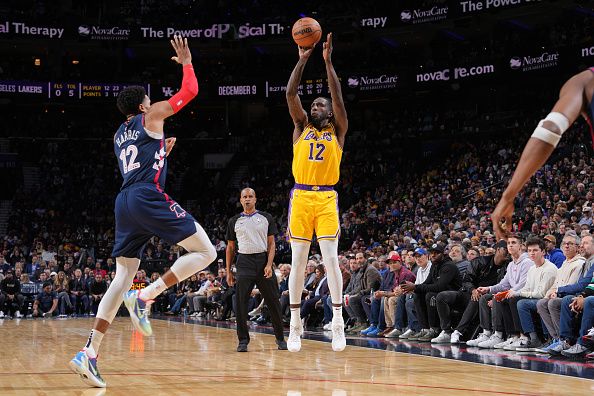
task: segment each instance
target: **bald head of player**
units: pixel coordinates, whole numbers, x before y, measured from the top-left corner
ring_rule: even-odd
[[[311,121],[314,126],[318,129],[320,129],[328,125],[329,122],[333,120],[332,103],[331,99],[323,97],[318,97],[312,102],[310,111]]]
[[[244,188],[241,192],[240,198],[240,202],[244,210],[244,213],[249,214],[255,212],[255,205],[257,200],[255,191],[251,188]]]
[[[118,94],[117,101],[117,107],[125,116],[136,115],[140,113],[145,113],[149,110],[151,103],[150,99],[146,93],[145,87],[140,86],[128,86]]]

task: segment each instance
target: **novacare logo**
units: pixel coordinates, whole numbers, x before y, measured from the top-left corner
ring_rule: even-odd
[[[448,8],[447,6],[440,7],[438,6],[434,6],[429,9],[423,9],[403,10],[400,15],[402,22],[411,22],[415,24],[418,23],[430,22],[442,20],[447,18]]]
[[[521,57],[515,56],[510,59],[510,68],[515,70],[520,69],[523,71],[537,70],[557,66],[559,61],[559,53],[557,52],[553,53],[545,52],[538,56],[527,56]]]
[[[96,26],[80,25],[78,28],[78,32],[80,36],[85,37],[89,37],[96,40],[128,40],[130,33],[130,29],[126,29],[115,26],[116,27],[103,28],[105,27]]]

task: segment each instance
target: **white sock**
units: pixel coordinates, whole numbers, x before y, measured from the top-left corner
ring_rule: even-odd
[[[301,242],[291,242],[292,258],[291,273],[289,277],[289,296],[290,304],[295,305],[300,305],[302,294],[304,288],[305,274],[305,269],[307,264],[307,260],[310,247],[310,242],[303,243]],[[297,319],[299,316],[299,308],[295,308],[297,311]],[[291,316],[294,317],[293,312],[294,308],[291,308]]]
[[[299,325],[300,321],[301,323],[300,312],[300,308],[290,308],[291,317],[290,320],[292,325]]]
[[[338,240],[320,240],[319,243],[323,261],[326,269],[327,281],[333,306],[333,314],[338,317],[342,317],[342,299],[343,281],[338,262]],[[339,308],[333,304],[340,304]]]
[[[92,329],[90,334],[86,345],[84,349],[87,353],[90,358],[96,358],[103,338],[104,334],[96,329]]]
[[[492,333],[490,330],[483,330],[483,334],[485,334],[485,335],[490,337]]]
[[[501,331],[495,331],[495,335],[498,336],[498,337],[503,339],[503,332]]]
[[[139,296],[143,301],[152,300],[155,298],[165,290],[168,288],[162,278],[158,278],[156,281],[140,291]]]

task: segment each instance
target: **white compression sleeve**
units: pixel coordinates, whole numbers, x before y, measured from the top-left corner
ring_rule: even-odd
[[[327,281],[333,304],[342,304],[342,297],[343,281],[338,262],[338,240],[320,240],[319,243],[323,261],[326,269]]]
[[[202,270],[212,263],[217,257],[215,248],[210,241],[206,233],[198,223],[195,223],[197,232],[191,236],[178,243],[181,247],[190,252],[178,258],[172,266],[171,270],[180,282],[194,274]]]
[[[295,242],[291,242],[292,258],[291,272],[289,278],[289,290],[290,304],[300,304],[301,300],[302,292],[304,288],[305,270],[307,263],[308,255],[310,248],[310,243]]]
[[[96,316],[110,323],[112,322],[123,300],[123,294],[129,290],[140,265],[140,260],[135,258],[116,257],[116,274],[107,291],[100,302]]]
[[[546,118],[540,121],[537,127],[533,132],[532,137],[543,141],[550,144],[555,147],[557,146],[564,132],[568,129],[569,125],[569,120],[562,113],[554,112],[550,112]],[[560,132],[561,133],[556,133],[544,127],[543,125],[545,121],[551,122],[556,125]]]

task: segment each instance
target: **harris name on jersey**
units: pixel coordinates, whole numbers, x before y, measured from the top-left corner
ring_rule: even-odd
[[[115,141],[119,148],[124,143],[131,140],[137,140],[139,136],[140,132],[141,131],[130,129],[124,129],[124,131],[120,134],[116,136]]]

